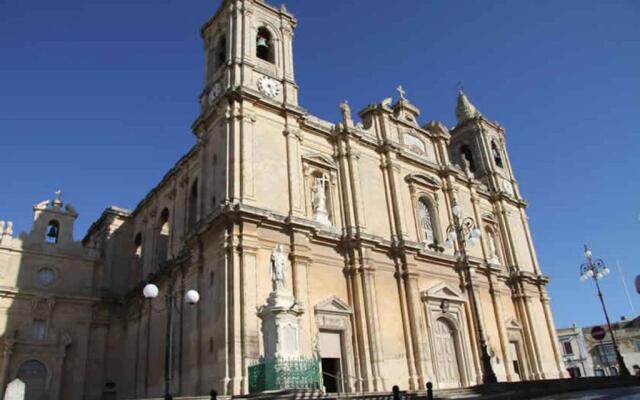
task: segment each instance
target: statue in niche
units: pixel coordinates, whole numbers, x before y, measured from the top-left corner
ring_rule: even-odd
[[[313,185],[311,189],[312,205],[312,209],[314,217],[316,221],[325,224],[330,224],[327,208],[326,190],[327,178],[323,175],[315,178]]]
[[[272,283],[272,287],[273,291],[277,292],[281,292],[285,290],[286,267],[286,257],[284,253],[282,244],[277,244],[273,251],[272,251],[270,263],[270,271]]]
[[[489,231],[487,235],[488,258],[490,262],[499,262],[499,259],[497,253],[497,249],[495,241],[494,233],[490,231]]]
[[[423,235],[423,240],[428,243],[434,243],[434,238],[431,212],[428,206],[422,198],[418,203],[418,211],[420,220],[420,224],[422,229]]]

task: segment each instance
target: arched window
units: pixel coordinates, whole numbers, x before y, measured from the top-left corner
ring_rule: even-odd
[[[256,56],[261,59],[271,63],[275,63],[275,55],[273,42],[271,34],[267,28],[263,27],[258,29],[256,37]]]
[[[216,67],[216,69],[222,66],[226,63],[227,58],[226,51],[226,35],[222,35],[219,39],[217,43],[215,56],[216,62],[215,61]]]
[[[503,168],[503,162],[501,153],[498,147],[494,141],[491,142],[492,153],[496,166]]]
[[[51,220],[48,224],[45,235],[45,242],[54,244],[58,242],[60,226],[59,222],[56,220]]]
[[[157,252],[157,261],[159,265],[166,262],[168,256],[170,227],[169,220],[169,210],[165,207],[162,212],[160,217],[158,229]]]
[[[188,200],[187,221],[187,229],[190,230],[194,227],[197,220],[197,215],[198,193],[198,183],[197,178],[192,184]]]
[[[422,239],[422,241],[430,244],[437,242],[436,230],[435,212],[430,199],[425,196],[421,196],[417,204],[418,210],[418,216]]]
[[[17,377],[19,379],[25,384],[25,400],[40,400],[45,398],[46,394],[46,386],[47,368],[42,362],[35,360],[30,360],[21,364],[18,370]]]
[[[47,337],[47,324],[46,320],[40,319],[34,319],[32,322],[32,339],[37,340],[45,340]]]
[[[472,152],[468,146],[463,144],[460,148],[460,153],[463,160],[466,160],[467,163],[471,172],[475,172],[476,170]]]
[[[138,258],[138,259],[142,258],[142,235],[143,234],[139,233],[135,235],[134,244],[134,256]]]

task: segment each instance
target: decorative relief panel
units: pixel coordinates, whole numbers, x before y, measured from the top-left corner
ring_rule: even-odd
[[[402,137],[404,143],[410,151],[419,155],[426,156],[427,154],[427,150],[424,142],[420,139],[412,134],[408,133],[404,133]]]

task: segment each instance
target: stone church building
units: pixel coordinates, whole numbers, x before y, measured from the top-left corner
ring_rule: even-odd
[[[464,387],[482,382],[481,331],[491,363],[499,382],[565,377],[546,287],[549,281],[538,264],[522,197],[507,153],[505,129],[483,116],[460,90],[455,111],[458,123],[452,129],[436,121],[418,123],[420,111],[399,87],[399,96],[365,106],[354,121],[348,102],[340,104],[341,119],[332,123],[314,116],[299,105],[292,42],[297,20],[284,6],[277,8],[258,0],[226,0],[201,29],[205,52],[205,78],[200,99],[200,112],[192,127],[195,144],[133,210],[108,207],[78,243],[72,238],[77,211],[58,195],[34,206],[34,223],[29,233],[14,234],[11,222],[0,222],[0,387],[18,377],[27,383],[27,400],[133,399],[163,395],[166,312],[163,298],[169,289],[177,295],[173,347],[173,390],[178,395],[205,395],[213,388],[221,394],[242,394],[248,391],[248,368],[265,354],[257,308],[264,304],[271,289],[270,260],[277,245],[286,253],[285,282],[301,312],[300,353],[307,357],[320,357],[325,390],[345,392],[389,391],[394,384],[408,390],[422,390],[430,380],[436,388]],[[466,250],[468,263],[463,263],[451,229],[455,204],[482,232]],[[148,281],[157,284],[160,294],[155,300],[145,300],[141,290]],[[181,300],[190,288],[199,291],[200,301],[193,306]]]

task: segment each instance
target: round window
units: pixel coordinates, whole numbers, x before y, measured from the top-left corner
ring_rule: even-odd
[[[55,278],[55,273],[53,269],[46,267],[41,269],[38,272],[38,280],[40,284],[44,286],[48,286],[52,284],[54,282]]]

